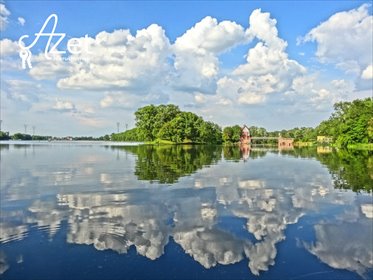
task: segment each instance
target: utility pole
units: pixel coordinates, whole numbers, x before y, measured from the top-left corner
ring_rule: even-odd
[[[125,125],[126,129],[127,132],[128,126],[127,122]]]
[[[27,129],[28,125],[26,124],[24,124],[24,129],[26,135],[27,133]]]
[[[120,124],[121,123],[117,122],[117,131],[119,134],[119,130]]]

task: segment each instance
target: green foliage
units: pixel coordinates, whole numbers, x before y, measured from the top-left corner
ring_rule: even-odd
[[[279,136],[286,138],[292,138],[296,141],[305,142],[311,142],[316,141],[317,135],[317,133],[315,129],[311,127],[303,127],[299,128],[298,127],[291,129],[287,130],[275,131],[268,133],[270,136],[275,137]]]
[[[172,105],[162,105],[156,106],[154,105],[150,105],[140,108],[135,112],[137,132],[139,137],[145,141],[152,141],[156,139],[161,128],[167,123],[171,121],[181,113],[178,106]]]
[[[182,112],[169,122],[165,123],[160,130],[157,136],[159,139],[172,141],[176,143],[189,142],[195,142],[193,143],[199,142],[200,138],[200,129],[203,122],[202,118],[190,112]]]
[[[114,141],[128,141],[139,142],[145,140],[139,135],[138,131],[138,128],[134,128],[132,129],[131,129],[121,133],[113,133],[111,136],[111,140]]]
[[[234,125],[236,126],[229,126],[224,128],[222,136],[223,137],[223,141],[227,143],[236,143],[240,141],[241,133],[241,127],[238,125]]]
[[[346,147],[351,144],[363,143],[364,144],[373,143],[373,101],[371,97],[363,100],[358,99],[351,102],[339,102],[334,105],[334,112],[328,120],[321,122],[319,126],[316,128],[318,135],[324,135],[332,137],[337,145],[340,147]]]
[[[32,136],[28,134],[19,133],[15,133],[12,137],[13,140],[32,140]]]
[[[32,138],[32,140],[43,141],[45,141],[52,138],[51,136],[45,136],[37,135],[33,135]]]
[[[6,132],[0,131],[0,140],[9,140],[12,138],[9,136],[9,132]]]
[[[111,135],[111,139],[114,141],[150,141],[158,143],[163,143],[169,141],[173,143],[221,143],[222,139],[221,130],[219,126],[211,122],[206,122],[200,117],[193,113],[180,111],[178,107],[172,104],[170,105],[161,105],[157,106],[153,105],[149,105],[138,109],[135,113],[136,121],[136,128],[128,131]]]

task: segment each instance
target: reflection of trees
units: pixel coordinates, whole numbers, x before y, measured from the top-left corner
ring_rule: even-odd
[[[133,153],[137,156],[135,171],[135,175],[137,175],[140,180],[156,181],[160,183],[175,183],[179,178],[193,173],[207,165],[216,164],[221,158],[221,147],[219,146],[178,145],[167,146],[139,145],[141,146],[123,147],[120,148]]]
[[[322,163],[327,166],[333,178],[335,187],[343,189],[351,189],[356,192],[357,191],[363,190],[371,192],[373,189],[373,153],[368,151],[344,150],[340,150],[336,152],[325,154],[318,154],[316,158]]]
[[[332,176],[335,187],[341,189],[351,189],[356,192],[362,190],[371,192],[373,189],[373,152],[369,151],[349,150],[335,150],[329,153],[317,153],[316,148],[303,148],[299,149],[295,149],[291,151],[281,151],[281,154],[293,156],[299,158],[314,158],[326,166]]]
[[[225,145],[223,148],[223,153],[224,157],[226,160],[230,160],[238,162],[242,157],[241,152],[239,146],[235,145]]]

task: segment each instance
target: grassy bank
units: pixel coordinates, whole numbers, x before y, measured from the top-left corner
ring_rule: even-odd
[[[350,144],[346,147],[349,149],[364,150],[366,150],[373,151],[373,143],[363,144],[364,143],[359,143],[357,144]]]

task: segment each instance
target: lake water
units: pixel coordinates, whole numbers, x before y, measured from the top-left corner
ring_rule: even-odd
[[[368,152],[334,152],[327,148],[295,150],[240,149],[236,147],[180,146],[111,146],[104,143],[35,143],[1,144],[1,171],[0,278],[5,279],[373,279],[373,204],[371,192],[373,185],[373,154]]]

